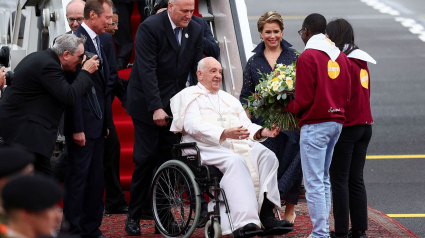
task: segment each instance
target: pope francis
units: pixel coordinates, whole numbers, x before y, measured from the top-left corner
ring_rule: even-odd
[[[259,229],[262,224],[265,229],[276,227],[286,227],[291,225],[289,221],[276,219],[273,212],[273,208],[280,208],[280,198],[277,185],[277,176],[278,162],[275,154],[260,143],[268,137],[275,137],[279,132],[278,128],[267,129],[252,123],[246,114],[240,102],[230,94],[220,90],[222,79],[222,68],[219,62],[210,56],[199,61],[197,74],[199,82],[196,86],[187,87],[171,99],[171,108],[173,116],[173,121],[170,130],[175,133],[182,133],[182,142],[197,142],[200,151],[203,164],[216,166],[224,175],[220,183],[226,194],[230,209],[233,223],[235,230],[248,231]],[[224,234],[232,233],[228,219],[221,219],[221,226]],[[220,213],[225,216],[225,207],[221,204]]]

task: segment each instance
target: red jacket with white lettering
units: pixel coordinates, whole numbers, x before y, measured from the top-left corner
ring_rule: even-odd
[[[371,111],[370,100],[370,76],[368,67],[367,62],[362,60],[353,58],[349,58],[352,65],[351,78],[351,99],[347,106],[345,115],[346,119],[343,125],[344,127],[349,126],[358,125],[373,124],[373,120]]]
[[[290,102],[287,106],[288,110],[296,115],[299,121],[300,127],[306,124],[312,124],[332,121],[344,123],[345,119],[345,109],[350,99],[351,89],[351,63],[345,54],[341,53],[338,57],[335,62],[331,61],[329,56],[324,52],[313,49],[307,49],[298,57],[296,68],[296,72],[295,99]]]

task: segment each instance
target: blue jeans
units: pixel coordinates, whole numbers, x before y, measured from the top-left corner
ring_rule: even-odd
[[[306,190],[306,197],[311,220],[313,224],[313,228],[312,235],[316,238],[328,237],[329,231],[329,218],[331,206],[331,196],[329,174],[329,168],[331,163],[334,147],[338,139],[342,129],[342,124],[335,122],[325,122],[321,123],[305,125],[301,127],[300,149],[301,153],[301,160],[303,172],[304,185]]]

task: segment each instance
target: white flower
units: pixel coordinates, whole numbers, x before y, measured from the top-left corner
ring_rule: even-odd
[[[293,84],[291,84],[289,85],[288,83],[288,90],[293,90]]]
[[[285,81],[286,76],[284,75],[280,75],[279,74],[278,79],[283,81],[284,79]]]

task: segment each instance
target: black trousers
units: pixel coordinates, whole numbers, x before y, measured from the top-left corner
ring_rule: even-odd
[[[363,173],[365,162],[367,149],[372,135],[372,127],[369,125],[358,125],[343,128],[338,141],[335,146],[332,160],[330,168],[330,177],[333,201],[333,212],[335,220],[335,232],[341,234],[347,234],[349,231],[349,217],[351,217],[351,226],[354,231],[366,231],[368,227],[367,214],[367,197],[363,177]]]
[[[131,182],[130,191],[129,217],[133,219],[139,219],[141,216],[142,210],[151,209],[151,184],[153,176],[158,167],[168,160],[172,159],[172,155],[171,151],[173,144],[178,143],[178,136],[169,131],[171,122],[168,126],[161,127],[154,125],[148,125],[134,118],[132,118],[134,126],[135,136],[133,155],[133,160],[136,166],[133,173]]]
[[[104,189],[103,158],[105,137],[94,139],[86,139],[86,146],[79,146],[73,141],[72,136],[66,136],[66,146],[68,154],[67,165],[64,184],[65,192],[63,203],[63,212],[66,225],[62,224],[62,232],[66,229],[72,234],[79,235],[83,238],[98,238],[101,234],[99,228],[101,224],[103,215],[103,197]]]
[[[50,158],[48,158],[43,155],[36,153],[34,153],[35,157],[34,168],[35,172],[40,173],[44,175],[46,175],[50,177],[53,177],[53,174],[52,167],[50,162]]]
[[[125,60],[126,63],[128,63],[131,57],[132,50],[134,45],[131,30],[131,18],[133,10],[134,2],[128,3],[122,3],[118,0],[113,0],[115,8],[119,11],[119,25],[118,29],[113,37],[117,50],[117,58],[121,58]],[[140,22],[146,19],[146,14],[144,14],[145,1],[138,2],[138,7],[139,13],[141,17]]]
[[[105,209],[110,211],[118,209],[123,206],[127,206],[127,203],[125,199],[125,195],[122,190],[120,183],[120,173],[119,169],[120,161],[120,144],[115,126],[115,125],[111,128],[109,128],[109,136],[105,139],[104,156],[103,164],[104,166],[105,197]]]

